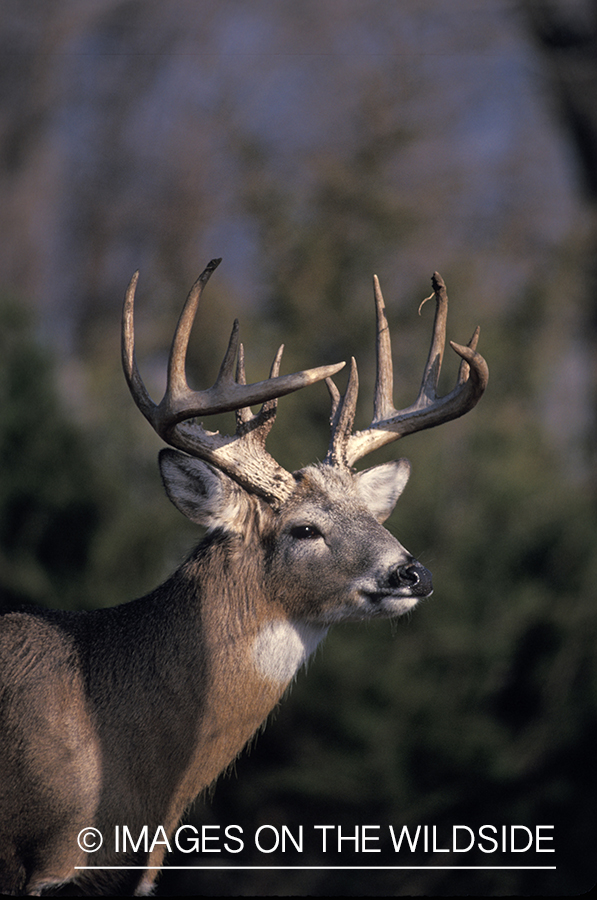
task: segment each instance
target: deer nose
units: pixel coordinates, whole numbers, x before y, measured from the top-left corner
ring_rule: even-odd
[[[432,593],[432,577],[430,572],[422,565],[416,561],[395,567],[390,574],[389,580],[392,587],[405,587],[409,588],[412,595],[421,597],[428,596]]]

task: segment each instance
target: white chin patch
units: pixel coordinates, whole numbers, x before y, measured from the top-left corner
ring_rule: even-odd
[[[387,614],[390,616],[399,616],[405,614],[416,606],[422,598],[420,597],[412,597],[406,598],[398,598],[391,601],[387,604]]]
[[[372,600],[371,595],[365,593],[360,595],[358,603],[351,611],[346,613],[338,619],[359,621],[374,618],[396,618],[408,613],[424,598],[416,597],[389,595],[377,600]]]
[[[327,633],[328,627],[280,620],[263,627],[257,635],[252,646],[252,657],[256,668],[261,676],[280,683],[289,682]]]

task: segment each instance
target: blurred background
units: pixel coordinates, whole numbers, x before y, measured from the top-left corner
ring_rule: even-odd
[[[449,338],[465,343],[478,323],[491,374],[488,392],[472,414],[379,452],[366,466],[403,454],[413,461],[412,479],[387,527],[434,573],[435,595],[405,620],[336,627],[253,747],[189,814],[193,824],[240,824],[247,835],[264,823],[291,828],[336,823],[349,835],[360,825],[436,825],[444,836],[453,825],[554,825],[556,854],[394,854],[324,854],[309,840],[303,854],[244,852],[240,858],[172,856],[172,865],[428,865],[421,871],[171,871],[159,880],[160,895],[579,894],[595,883],[597,548],[596,420],[597,356],[597,2],[593,0],[250,0],[0,0],[0,584],[3,602],[78,608],[113,605],[149,590],[184,558],[198,536],[163,495],[155,459],[160,443],[128,396],[119,361],[119,320],[125,286],[138,267],[138,356],[144,379],[159,400],[173,325],[189,287],[211,257],[224,258],[206,293],[190,352],[190,381],[199,388],[213,383],[234,315],[240,315],[250,381],[265,377],[278,342],[286,342],[285,372],[357,356],[362,382],[358,427],[370,421],[374,358],[373,271],[381,278],[394,340],[397,407],[410,404],[418,391],[432,323],[431,303],[416,316],[436,268],[446,280],[451,301]],[[268,449],[290,470],[322,458],[327,449],[329,399],[320,385],[283,400]],[[530,864],[557,870],[439,871],[428,866]],[[445,390],[450,390],[458,365],[447,353]]]

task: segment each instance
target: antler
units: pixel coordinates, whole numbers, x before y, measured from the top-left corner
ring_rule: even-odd
[[[450,346],[462,359],[455,388],[443,397],[437,397],[437,387],[444,353],[448,300],[445,285],[440,275],[436,272],[432,276],[433,295],[436,301],[436,310],[431,345],[418,397],[412,405],[398,412],[393,405],[393,378],[390,336],[383,298],[377,276],[373,276],[377,319],[377,373],[375,391],[373,420],[368,429],[352,434],[358,390],[358,376],[356,362],[352,359],[349,379],[345,394],[341,397],[331,377],[326,381],[332,397],[332,435],[325,463],[336,466],[350,467],[359,459],[376,449],[407,434],[435,426],[463,415],[475,406],[487,386],[488,368],[484,359],[476,350],[480,328],[476,329],[466,348],[451,341]]]
[[[170,445],[209,462],[249,490],[260,495],[274,505],[282,503],[293,490],[294,480],[265,450],[265,440],[275,419],[278,398],[337,373],[345,363],[311,369],[284,376],[278,376],[283,345],[278,349],[268,380],[247,385],[244,368],[244,350],[238,339],[238,319],[234,323],[228,347],[214,386],[202,391],[193,391],[188,387],[185,371],[186,354],[190,335],[202,290],[222,259],[214,259],[208,265],[190,290],[177,325],[169,356],[166,393],[158,405],[152,401],[139,374],[134,351],[134,299],[139,272],[135,273],[126,291],[122,322],[122,359],[125,376],[134,401],[157,433]],[[233,437],[206,430],[199,424],[187,420],[232,410],[237,412],[237,428]],[[248,407],[263,402],[261,411],[254,416]],[[236,378],[233,374],[234,362],[238,355]]]

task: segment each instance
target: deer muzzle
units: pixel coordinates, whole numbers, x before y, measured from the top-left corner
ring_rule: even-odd
[[[406,588],[411,596],[426,597],[430,595],[433,590],[431,573],[422,564],[415,560],[407,564],[398,565],[390,572],[388,581],[391,589],[402,589]]]

